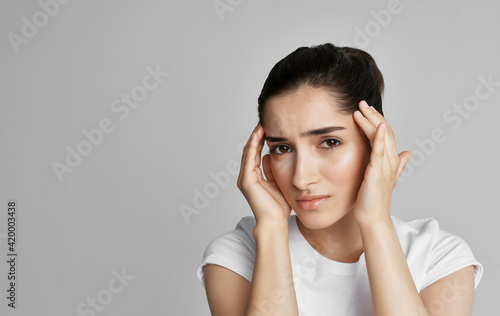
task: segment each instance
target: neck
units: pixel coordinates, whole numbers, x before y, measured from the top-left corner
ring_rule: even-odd
[[[304,226],[297,216],[297,225],[300,231],[309,244],[319,253],[326,258],[339,262],[348,263],[353,263],[358,261],[363,251],[363,245],[360,231],[358,225],[350,211],[339,220],[332,225],[322,229],[310,229]]]

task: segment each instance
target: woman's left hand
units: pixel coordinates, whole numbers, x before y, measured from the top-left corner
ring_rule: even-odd
[[[353,214],[358,224],[369,224],[375,221],[385,221],[390,219],[390,208],[392,193],[403,170],[412,154],[408,151],[404,151],[398,155],[393,132],[382,115],[372,107],[369,106],[365,101],[361,101],[359,105],[360,112],[356,111],[353,115],[354,120],[358,124],[369,140],[372,148],[370,155],[370,161],[366,169],[363,182],[362,181],[353,210]]]

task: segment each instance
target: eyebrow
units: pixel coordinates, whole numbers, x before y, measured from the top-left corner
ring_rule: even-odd
[[[345,130],[345,127],[339,126],[327,126],[329,127],[318,128],[320,129],[311,130],[306,132],[301,135],[302,137],[313,136],[318,136],[330,133],[339,130]],[[283,142],[288,141],[288,139],[283,137],[279,137],[267,136],[266,139],[267,142]]]

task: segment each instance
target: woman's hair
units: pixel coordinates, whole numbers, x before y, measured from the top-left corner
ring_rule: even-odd
[[[329,43],[310,47],[300,47],[277,63],[271,70],[265,82],[258,100],[258,107],[259,121],[263,124],[265,105],[269,99],[297,89],[303,86],[309,86],[317,88],[326,88],[339,103],[341,111],[347,114],[351,114],[358,110],[358,105],[361,100],[365,101],[383,115],[382,106],[382,97],[384,86],[383,77],[374,60],[366,51],[349,47],[337,47]]]

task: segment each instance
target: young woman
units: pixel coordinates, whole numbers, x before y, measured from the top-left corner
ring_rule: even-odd
[[[412,153],[406,151],[398,154],[393,132],[383,117],[381,96],[384,88],[383,77],[369,53],[357,49],[326,44],[312,47],[301,47],[276,64],[270,72],[258,100],[259,122],[243,150],[238,185],[253,211],[254,217],[245,217],[238,224],[235,230],[217,238],[208,247],[197,273],[205,287],[210,308],[213,316],[260,315],[378,315],[382,316],[471,315],[474,291],[482,275],[483,267],[474,257],[467,243],[458,237],[440,229],[436,220],[429,218],[406,222],[390,215],[391,197],[399,177]],[[266,141],[271,151],[261,158],[261,152]]]

